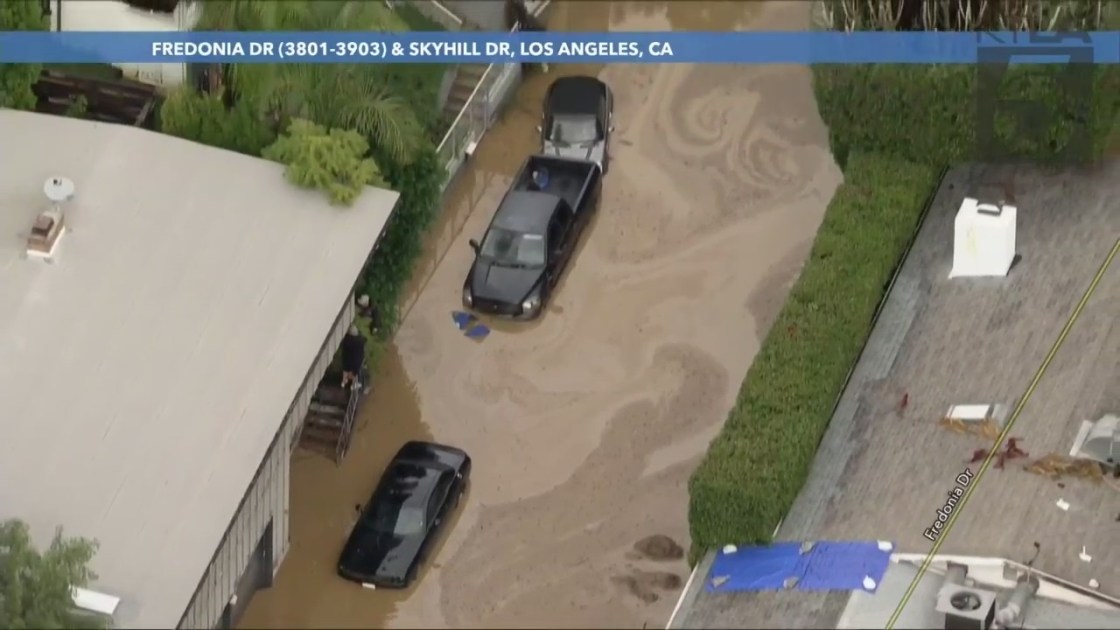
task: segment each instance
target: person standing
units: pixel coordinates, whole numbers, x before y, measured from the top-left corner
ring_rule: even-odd
[[[365,359],[365,339],[357,325],[351,325],[341,344],[341,361],[343,373],[341,384],[343,388],[356,387],[360,384],[360,376]]]
[[[371,332],[376,333],[380,331],[381,327],[381,317],[377,306],[371,302],[369,294],[362,294],[356,301],[358,316],[370,320]]]

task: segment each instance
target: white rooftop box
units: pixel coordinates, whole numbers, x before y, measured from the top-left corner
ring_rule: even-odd
[[[1017,210],[1016,206],[979,203],[976,198],[964,198],[955,220],[953,263],[949,278],[964,277],[1006,276],[1012,265],[1015,255]]]

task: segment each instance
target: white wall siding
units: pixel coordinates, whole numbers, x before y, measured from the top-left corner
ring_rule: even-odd
[[[182,0],[173,14],[148,11],[133,7],[119,0],[52,0],[52,30],[68,32],[95,31],[127,32],[138,31],[171,32],[188,31],[194,28],[201,14],[200,2]],[[186,78],[186,63],[119,63],[114,65],[122,70],[126,76],[157,86],[173,87],[183,83]]]
[[[237,583],[245,571],[257,544],[271,520],[273,525],[272,556],[274,575],[289,548],[290,458],[313,394],[335,355],[347,330],[354,318],[355,309],[352,295],[348,295],[344,305],[295,399],[247,494],[184,615],[179,627],[185,629],[211,629],[220,622],[223,611],[235,592]]]
[[[298,447],[302,422],[305,418],[312,398],[318,385],[324,376],[341,344],[342,340],[355,318],[355,306],[352,294],[342,309],[320,351],[319,357],[311,368],[305,380],[289,414],[289,420],[295,415],[298,419],[292,425],[296,428],[290,435],[288,444],[292,453]]]

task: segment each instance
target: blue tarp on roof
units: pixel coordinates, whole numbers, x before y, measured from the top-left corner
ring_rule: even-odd
[[[706,587],[709,592],[765,591],[789,589],[805,591],[852,590],[875,591],[888,566],[893,545],[874,541],[849,541],[845,542],[818,542],[812,543],[786,542],[760,547],[741,548],[731,553],[719,552],[709,573]]]

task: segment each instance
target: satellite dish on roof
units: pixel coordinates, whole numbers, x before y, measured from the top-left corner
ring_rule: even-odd
[[[49,177],[44,183],[43,190],[46,197],[54,204],[60,204],[72,199],[75,192],[75,186],[72,181],[64,177],[56,177]]]

